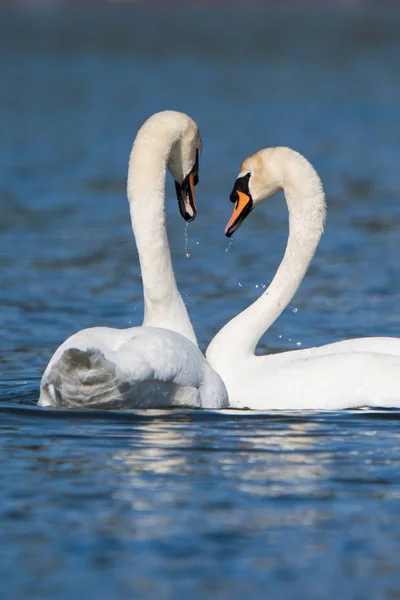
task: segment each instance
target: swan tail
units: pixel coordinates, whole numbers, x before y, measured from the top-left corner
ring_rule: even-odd
[[[108,408],[115,402],[116,406],[120,397],[115,364],[105,358],[104,354],[97,349],[80,350],[76,348],[71,348],[64,351],[57,363],[52,367],[45,381],[42,381],[39,405],[44,406],[54,406],[62,408],[99,408],[106,404]]]

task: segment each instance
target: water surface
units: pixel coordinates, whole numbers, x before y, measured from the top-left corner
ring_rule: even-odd
[[[398,568],[400,491],[399,415],[396,411],[264,414],[243,412],[223,414],[179,411],[122,413],[45,411],[36,408],[40,376],[54,349],[73,331],[96,325],[123,327],[140,324],[143,308],[140,276],[125,195],[127,160],[136,130],[151,113],[168,108],[186,111],[199,123],[204,143],[198,191],[198,219],[189,226],[187,252],[183,224],[177,209],[172,181],[168,183],[168,225],[176,274],[203,350],[216,330],[257,296],[276,271],[287,237],[287,215],[282,196],[268,202],[242,226],[228,252],[223,230],[232,208],[228,198],[242,158],[265,146],[288,145],[304,153],[318,170],[325,184],[329,210],[326,233],[299,294],[261,342],[260,352],[294,349],[362,335],[399,335],[400,145],[398,56],[400,15],[393,13],[280,13],[251,7],[231,9],[192,8],[62,9],[52,6],[40,11],[0,9],[0,247],[1,263],[0,396],[2,520],[0,531],[0,573],[4,597],[17,599],[124,598],[298,598],[399,599],[400,577]]]

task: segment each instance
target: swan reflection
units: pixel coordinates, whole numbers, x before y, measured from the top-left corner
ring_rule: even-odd
[[[268,422],[268,416],[257,419],[247,419],[238,410],[237,417],[233,411],[228,412],[234,418],[229,418],[226,411],[226,420],[220,416],[213,423],[195,419],[183,423],[155,419],[151,424],[132,428],[132,443],[112,455],[112,464],[124,475],[123,495],[129,496],[135,509],[146,506],[138,491],[157,488],[167,502],[174,502],[179,494],[182,499],[191,492],[195,481],[201,486],[207,486],[212,479],[215,493],[218,498],[218,488],[229,489],[232,494],[260,495],[271,498],[300,496],[311,497],[322,497],[325,493],[321,488],[321,482],[329,477],[329,467],[333,454],[324,448],[324,437],[320,422],[308,420],[291,422],[290,416]],[[173,489],[169,486],[173,480]]]

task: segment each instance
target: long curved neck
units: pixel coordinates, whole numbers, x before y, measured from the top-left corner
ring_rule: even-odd
[[[287,167],[283,176],[283,187],[289,211],[289,235],[285,253],[274,278],[263,295],[221,329],[212,341],[207,351],[207,357],[223,354],[227,358],[234,358],[252,355],[260,338],[284,310],[296,292],[314,255],[323,231],[326,211],[325,199],[320,180],[313,168],[301,155],[295,153],[293,169]]]
[[[144,296],[144,318],[143,325],[167,328],[182,334],[197,345],[196,337],[185,305],[179,293],[173,270],[166,227],[165,202],[165,188],[166,170],[172,147],[178,142],[182,133],[179,128],[166,122],[151,123],[148,120],[139,132],[132,149],[129,164],[127,188],[132,225],[139,256]]]

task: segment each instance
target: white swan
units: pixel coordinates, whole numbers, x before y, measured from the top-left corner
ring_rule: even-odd
[[[173,271],[165,223],[165,182],[167,165],[175,180],[181,214],[189,222],[196,214],[194,187],[198,180],[198,157],[201,150],[201,139],[196,124],[186,115],[171,110],[152,115],[138,132],[130,157],[127,188],[132,224],[139,255],[144,292],[144,326],[121,330],[101,327],[80,331],[65,341],[57,350],[49,362],[41,380],[39,405],[69,408],[160,408],[170,406],[187,406],[209,408],[227,407],[227,394],[222,380],[210,367],[197,346],[196,338],[184,303],[179,293]]]
[[[229,238],[256,205],[280,191],[284,190],[289,212],[289,237],[284,257],[273,280],[261,297],[222,328],[209,345],[206,356],[210,364],[222,377],[227,387],[230,406],[234,408],[269,409],[339,409],[365,406],[400,407],[400,340],[393,338],[368,338],[349,340],[319,347],[265,356],[255,356],[254,352],[259,339],[287,306],[300,284],[313,257],[323,231],[326,212],[325,197],[320,179],[310,163],[301,155],[288,148],[279,147],[265,149],[248,158],[243,162],[231,196],[231,201],[235,203],[233,214],[225,230]]]

